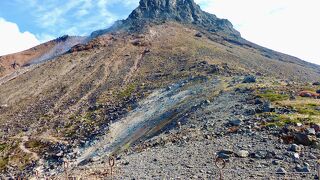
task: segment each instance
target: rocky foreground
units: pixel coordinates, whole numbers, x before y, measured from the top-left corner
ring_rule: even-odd
[[[218,179],[221,173],[225,179],[266,179],[279,178],[312,179],[316,178],[316,167],[319,156],[320,126],[320,85],[319,80],[320,66],[260,46],[243,39],[230,22],[203,11],[191,0],[141,0],[138,7],[124,20],[119,21],[112,27],[94,32],[88,37],[73,37],[65,36],[21,53],[0,57],[0,179],[41,178],[66,179],[66,176],[88,179],[100,178],[107,179],[111,176],[109,158],[114,156],[113,179]],[[226,162],[224,169],[219,169],[215,163],[220,167]]]
[[[262,84],[269,84],[264,80],[256,81],[255,77],[251,76],[244,79],[240,77],[216,79],[208,82],[225,85],[215,89],[217,93],[213,98],[201,101],[169,126],[160,133],[150,139],[142,140],[133,147],[126,149],[122,152],[114,153],[115,163],[111,176],[110,171],[110,163],[108,157],[92,157],[88,163],[82,166],[75,166],[67,169],[69,176],[80,178],[96,178],[107,179],[112,177],[116,179],[219,179],[221,167],[223,179],[317,179],[317,162],[320,155],[319,143],[320,127],[317,123],[302,121],[303,123],[285,120],[275,120],[277,115],[281,116],[296,114],[298,110],[278,105],[283,101],[297,102],[301,100],[319,102],[319,100],[311,97],[300,97],[296,94],[291,96],[283,89],[282,96],[283,100],[278,96],[277,102],[266,98],[262,92],[267,89]],[[279,85],[278,89],[284,88],[294,89],[294,85]],[[63,174],[54,177],[64,178]],[[268,87],[269,91],[277,86]],[[319,112],[319,103],[315,109]],[[59,173],[55,171],[50,172],[54,174]],[[226,166],[222,168],[224,162]],[[64,168],[59,170],[63,172]]]

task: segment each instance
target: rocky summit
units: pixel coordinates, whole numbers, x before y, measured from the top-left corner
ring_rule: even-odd
[[[199,6],[192,0],[157,0],[153,1],[145,0],[141,0],[138,8],[137,8],[130,14],[129,19],[132,20],[138,20],[145,19],[155,21],[168,20],[172,20],[184,23],[194,24],[203,28],[206,28],[211,31],[216,32],[221,32],[236,36],[240,36],[240,33],[235,30],[232,25],[228,20],[224,19],[220,19],[213,15],[205,12],[201,10]]]
[[[214,15],[204,12],[191,0],[141,0],[139,5],[126,20],[117,21],[111,28],[95,31],[88,37],[73,37],[65,36],[23,52],[0,57],[0,179],[130,179],[285,179],[291,177],[298,179],[318,179],[316,170],[320,154],[320,99],[319,88],[320,66],[306,62],[297,58],[259,46],[242,38],[229,21],[219,19]]]
[[[226,19],[218,19],[215,15],[202,11],[198,5],[192,0],[141,0],[138,7],[132,12],[126,20],[117,21],[111,28],[104,30],[100,30],[92,33],[91,37],[96,37],[107,32],[114,31],[118,31],[121,29],[129,29],[137,31],[141,31],[141,27],[147,24],[154,23],[162,23],[166,21],[174,21],[185,24],[191,24],[207,30],[213,33],[221,34],[229,38],[238,39],[241,37],[239,32],[233,28],[231,22]]]

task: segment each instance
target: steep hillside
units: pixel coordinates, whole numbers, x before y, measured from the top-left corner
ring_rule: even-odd
[[[313,81],[319,81],[319,66],[308,63],[293,57],[264,48],[242,39],[238,33],[227,20],[221,20],[203,11],[191,0],[161,0],[148,1],[142,0],[139,7],[125,20],[108,30],[94,32],[87,42],[83,42],[69,48],[49,44],[39,51],[29,50],[34,53],[16,62],[23,65],[30,64],[27,69],[19,71],[18,75],[0,80],[0,178],[11,177],[34,177],[35,170],[43,177],[61,178],[67,174],[87,179],[105,175],[109,156],[116,156],[116,166],[118,173],[114,178],[123,179],[136,178],[140,179],[167,178],[198,179],[217,178],[219,174],[211,159],[216,157],[223,158],[229,163],[228,179],[233,178],[232,174],[237,174],[238,179],[269,177],[268,173],[253,174],[260,171],[275,172],[281,167],[289,171],[299,171],[306,167],[309,173],[305,177],[314,177],[314,172],[310,170],[317,164],[310,156],[317,158],[320,154],[318,135],[320,122],[318,84]],[[51,57],[58,56],[46,62],[47,56]],[[291,151],[291,145],[297,149]]]

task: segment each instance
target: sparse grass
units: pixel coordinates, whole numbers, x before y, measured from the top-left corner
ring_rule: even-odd
[[[0,157],[0,171],[4,170],[5,168],[8,163],[8,158],[6,157]]]
[[[15,154],[8,159],[7,163],[12,164],[14,164],[17,168],[20,171],[24,170],[31,162],[31,155],[29,154],[24,153],[20,151],[16,151]]]
[[[306,122],[310,122],[310,117],[301,115],[294,113],[296,114],[273,114],[273,118],[274,117],[272,122],[269,122],[265,125],[268,126],[275,126],[282,127],[287,124],[302,123]]]
[[[46,114],[45,114],[41,116],[40,119],[41,120],[46,120],[47,121],[53,118],[53,116]]]
[[[82,119],[85,121],[90,123],[93,119],[94,120],[95,115],[96,117],[95,112],[86,112],[83,117]]]
[[[297,109],[298,113],[308,115],[320,116],[320,111],[313,109],[312,109],[309,107],[300,107],[298,108]]]
[[[38,140],[33,140],[35,139],[31,140],[30,140],[25,143],[25,146],[28,148],[40,148],[44,145]]]
[[[135,90],[136,90],[137,86],[135,84],[131,84],[127,86],[124,90],[119,92],[117,95],[118,98],[124,99],[130,97]]]
[[[272,102],[279,101],[281,101],[289,99],[289,96],[285,94],[279,94],[271,90],[269,90],[262,93],[259,93],[258,96],[262,98],[266,99]]]
[[[304,115],[316,116],[320,116],[320,111],[315,109],[318,107],[320,107],[320,101],[319,99],[315,99],[309,98],[308,99],[304,98],[297,98],[296,100],[290,101],[282,101],[278,102],[279,105],[284,106],[290,107],[295,110],[297,111],[297,113]]]
[[[309,99],[299,97],[295,100],[289,100],[277,101],[277,105],[279,106],[286,107],[290,109],[294,110],[294,113],[288,114],[276,114],[274,113],[270,115],[274,116],[274,121],[267,124],[267,126],[271,126],[275,125],[280,127],[286,125],[284,124],[297,123],[312,123],[310,122],[316,123],[320,123],[320,111],[315,109],[320,106],[320,100],[316,99],[308,98]]]
[[[5,144],[0,144],[0,152],[2,152],[5,148],[6,150],[7,145]]]

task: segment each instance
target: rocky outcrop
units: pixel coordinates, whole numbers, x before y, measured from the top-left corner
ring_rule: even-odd
[[[145,24],[150,23],[159,23],[167,21],[174,21],[185,24],[191,24],[207,30],[218,34],[222,34],[229,37],[236,38],[240,38],[240,33],[234,29],[230,21],[223,19],[218,19],[215,15],[202,11],[200,7],[192,0],[141,0],[138,7],[132,12],[126,20],[119,21],[115,23],[115,25],[108,29],[96,31],[91,34],[92,37],[96,37],[102,34],[112,31],[121,29],[130,30],[141,30]]]

